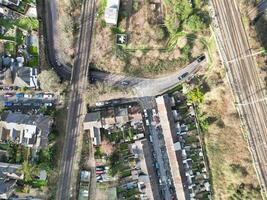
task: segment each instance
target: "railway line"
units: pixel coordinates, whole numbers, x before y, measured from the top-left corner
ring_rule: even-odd
[[[62,155],[60,174],[58,185],[57,195],[56,200],[76,199],[76,186],[75,182],[77,171],[75,167],[77,164],[77,153],[75,153],[76,145],[78,137],[82,130],[82,124],[83,120],[86,110],[85,102],[83,101],[84,97],[84,93],[86,89],[88,82],[87,84],[89,70],[88,68],[89,64],[91,41],[93,30],[94,19],[95,13],[95,0],[84,0],[82,9],[81,24],[79,39],[77,46],[76,56],[70,82],[71,84],[70,96],[68,113],[66,125],[66,133]]]
[[[217,43],[219,47],[221,56],[226,68],[228,77],[237,105],[237,109],[242,121],[245,126],[249,145],[254,164],[258,177],[261,186],[266,193],[267,177],[267,105],[265,91],[258,74],[256,63],[253,56],[246,56],[252,54],[246,33],[241,20],[241,16],[235,1],[231,0],[212,0],[212,6],[215,12],[215,24],[217,21]],[[227,61],[235,59],[235,62],[229,62]]]

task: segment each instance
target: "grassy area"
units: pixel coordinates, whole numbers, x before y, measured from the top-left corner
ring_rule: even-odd
[[[11,55],[15,55],[16,47],[15,43],[13,42],[5,42],[4,45],[5,52],[11,54]]]
[[[213,194],[213,199],[217,200],[224,199],[250,199],[252,200],[261,199],[261,196],[257,179],[251,159],[250,152],[248,151],[247,144],[243,137],[240,127],[240,120],[232,103],[232,98],[228,84],[226,84],[226,79],[224,71],[219,67],[220,65],[215,57],[213,57],[214,61],[213,66],[206,75],[207,77],[207,83],[210,89],[209,91],[205,93],[201,104],[199,104],[200,120],[203,127],[204,134],[203,134],[211,175]],[[196,93],[192,97],[197,96]]]
[[[38,67],[39,65],[39,61],[38,56],[34,56],[32,57],[31,57],[28,63],[28,66],[31,67]]]
[[[37,19],[36,18],[26,17],[22,17],[15,20],[10,20],[1,18],[0,21],[0,25],[2,25],[6,27],[7,28],[13,28],[11,27],[16,26],[20,28],[28,31],[32,30],[36,30],[37,31],[39,27],[39,23]]]

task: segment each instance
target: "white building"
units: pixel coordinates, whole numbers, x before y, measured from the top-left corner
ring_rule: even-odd
[[[118,17],[119,10],[120,0],[108,0],[107,3],[106,10],[105,8],[104,18],[106,23],[112,25],[117,25]]]

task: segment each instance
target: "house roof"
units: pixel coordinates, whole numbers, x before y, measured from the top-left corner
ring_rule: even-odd
[[[36,68],[25,67],[21,67],[17,70],[15,80],[14,79],[14,84],[20,86],[34,87],[38,87],[37,77],[38,73]]]
[[[91,112],[89,113],[88,113],[85,115],[84,122],[89,122],[100,121],[101,118],[100,113],[101,112]]]
[[[43,147],[45,147],[47,143],[48,139],[48,134],[50,133],[50,129],[52,124],[52,118],[48,116],[42,115],[30,115],[19,113],[14,113],[4,112],[1,116],[1,121],[3,121],[7,123],[13,123],[18,124],[31,125],[36,127],[38,131],[41,131],[41,142],[40,146]],[[36,136],[32,137],[25,135],[27,133],[24,133],[25,141],[23,142],[27,142],[29,144],[33,144],[36,140]],[[27,137],[29,141],[28,142],[26,141]]]

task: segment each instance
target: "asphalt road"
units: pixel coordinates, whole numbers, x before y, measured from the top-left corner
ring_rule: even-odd
[[[129,88],[133,89],[138,97],[153,96],[155,96],[163,93],[171,88],[175,86],[179,83],[186,80],[190,77],[194,75],[206,62],[206,59],[199,63],[196,59],[195,61],[191,63],[182,69],[175,73],[162,77],[153,79],[133,77],[124,75],[109,74],[107,73],[96,71],[92,71],[91,74],[94,77],[98,80],[103,81],[110,85],[120,86],[122,87]],[[184,78],[182,80],[178,80],[178,76],[179,77],[185,73],[189,74]],[[123,82],[127,82],[127,85],[123,85]]]
[[[222,61],[224,62],[231,87],[234,94],[237,109],[244,125],[245,131],[247,136],[250,149],[260,184],[266,192],[267,176],[267,142],[267,113],[266,90],[261,81],[258,75],[256,61],[252,56],[248,56],[252,53],[248,41],[247,35],[242,22],[240,12],[235,0],[211,0],[212,4],[216,14],[214,23],[217,28],[214,29],[216,37],[217,44],[219,48]],[[233,60],[235,62],[228,62]]]
[[[44,0],[44,10],[43,17],[44,29],[43,27],[44,33],[44,38],[45,42],[44,43],[46,52],[47,60],[56,72],[58,76],[65,80],[70,80],[71,78],[71,68],[60,61],[59,58],[57,50],[55,48],[55,41],[54,41],[57,37],[57,27],[56,29],[57,23],[56,23],[58,14],[57,16],[56,4],[55,0],[50,0],[48,1]]]
[[[65,138],[62,156],[60,177],[58,185],[57,198],[55,199],[59,200],[76,199],[76,189],[75,185],[72,185],[72,175],[76,173],[74,173],[74,161],[75,151],[77,139],[82,130],[81,131],[82,123],[83,119],[86,112],[86,107],[83,103],[83,94],[87,86],[87,82],[90,51],[92,31],[93,31],[93,26],[95,7],[95,0],[84,0],[82,8],[81,25],[79,38],[79,42],[77,46],[76,59],[75,58],[74,68],[71,79],[71,86],[70,97],[66,129],[66,136]],[[73,177],[74,180],[77,177]]]

